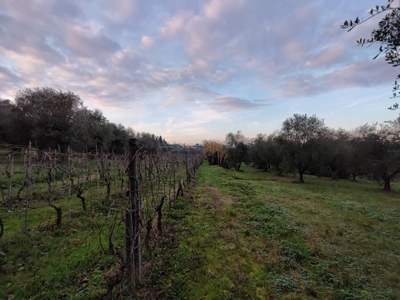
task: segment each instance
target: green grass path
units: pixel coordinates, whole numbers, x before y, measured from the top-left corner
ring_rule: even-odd
[[[151,268],[151,284],[158,287],[156,298],[181,299],[400,299],[400,198],[398,193],[382,193],[376,183],[366,181],[357,183],[305,177],[306,185],[295,184],[292,177],[280,177],[245,166],[242,173],[203,164],[199,170],[190,198],[183,198],[178,201],[165,220],[166,236],[155,256],[163,258]],[[394,184],[394,190],[400,186]]]

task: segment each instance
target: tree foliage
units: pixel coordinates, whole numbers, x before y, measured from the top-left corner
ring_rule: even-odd
[[[298,171],[299,175],[299,182],[304,183],[303,175],[311,166],[314,160],[316,143],[317,139],[321,137],[326,130],[324,125],[324,121],[316,117],[315,115],[310,117],[305,114],[304,115],[298,114],[294,114],[293,117],[288,118],[283,122],[282,129],[282,137],[285,143],[286,153],[286,161],[288,161],[289,165]]]
[[[314,163],[314,167],[317,167],[318,175],[330,177],[332,179],[336,180],[340,178],[347,178],[350,174],[350,168],[349,168],[352,150],[350,144],[350,133],[342,129],[334,130],[329,128],[318,140],[316,150],[318,158],[317,159],[317,163]]]
[[[379,128],[375,126],[371,128],[369,132],[363,138],[364,147],[368,149],[366,158],[368,162],[368,170],[374,179],[384,183],[384,190],[391,191],[390,183],[396,175],[400,173],[400,137],[399,133],[400,131],[399,124],[395,123],[393,124],[388,124]]]
[[[40,149],[59,149],[65,152],[69,146],[75,151],[89,151],[124,153],[128,149],[127,140],[131,137],[137,138],[138,145],[147,151],[154,153],[160,151],[162,147],[167,146],[165,140],[150,133],[137,133],[131,128],[126,128],[120,124],[115,124],[109,121],[99,109],[91,110],[85,107],[79,96],[71,92],[65,92],[47,87],[42,88],[26,89],[18,92],[15,98],[14,103],[8,100],[0,100],[0,141],[12,144],[26,144],[30,141]]]
[[[254,139],[250,148],[249,149],[249,156],[251,161],[256,168],[263,169],[267,170],[268,166],[268,164],[265,158],[264,159],[264,155],[267,151],[266,150],[266,135],[262,134],[258,134],[256,138]]]
[[[15,131],[13,122],[11,121],[13,120],[12,116],[14,107],[13,103],[9,100],[5,99],[1,100],[0,98],[0,141],[2,140],[6,140],[11,142],[15,142],[14,133]]]
[[[227,134],[225,139],[226,143],[228,162],[230,165],[234,167],[236,171],[240,171],[241,163],[243,162],[247,162],[248,158],[248,146],[245,140],[245,138],[241,131],[237,131],[237,133],[235,134],[231,132]]]
[[[384,190],[390,191],[392,182],[400,172],[400,123],[394,122],[379,126],[375,124],[365,124],[351,131],[340,129],[335,130],[325,127],[323,120],[313,116],[295,114],[293,117],[288,118],[283,122],[281,131],[269,135],[259,134],[251,143],[248,150],[251,161],[256,167],[273,167],[279,174],[286,173],[299,174],[299,183],[304,183],[303,175],[307,173],[312,175],[328,177],[334,180],[343,179],[351,179],[355,181],[358,176],[375,180],[383,185]]]

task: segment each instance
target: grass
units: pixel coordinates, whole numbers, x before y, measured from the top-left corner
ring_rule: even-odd
[[[1,209],[5,227],[4,235],[0,240],[0,249],[5,255],[0,257],[0,287],[0,299],[48,299],[98,299],[106,293],[105,273],[113,264],[113,257],[104,253],[101,249],[99,242],[99,235],[103,241],[107,241],[108,235],[107,226],[109,222],[103,214],[92,211],[84,212],[78,200],[72,201],[71,212],[71,220],[68,221],[66,213],[68,205],[67,200],[61,200],[56,204],[63,208],[64,219],[60,227],[54,227],[55,213],[53,208],[41,206],[28,213],[28,225],[29,231],[27,235],[23,234],[24,222],[24,215],[23,208],[11,210]]]
[[[197,176],[197,183],[190,198],[182,199],[170,214],[166,226],[170,230],[157,254],[160,259],[152,268],[151,286],[158,288],[150,295],[154,298],[181,299],[400,299],[400,194],[382,192],[376,183],[365,181],[358,182],[338,181],[308,176],[304,185],[293,183],[292,177],[279,177],[247,166],[240,172],[202,165]],[[399,189],[399,184],[393,183],[393,189]]]
[[[185,198],[179,198],[164,217],[162,233],[154,233],[152,257],[144,250],[144,279],[136,297],[140,299],[400,299],[400,196],[397,192],[387,193],[382,191],[376,183],[361,180],[357,183],[305,176],[305,185],[294,183],[294,177],[281,177],[246,166],[239,172],[203,164],[199,170],[190,194],[185,189]],[[5,234],[0,240],[0,266],[0,299],[101,299],[106,293],[106,280],[116,267],[114,258],[101,250],[99,239],[107,246],[108,230],[111,220],[96,204],[99,196],[96,191],[87,192],[88,212],[83,211],[79,200],[74,197],[71,202],[71,221],[67,217],[68,200],[58,199],[56,204],[63,208],[64,220],[59,228],[54,226],[56,212],[38,199],[31,200],[29,214],[28,235],[24,235],[24,206],[18,203],[10,209],[2,205],[0,212],[5,224]],[[123,226],[118,226],[115,238],[123,242]],[[400,190],[399,183],[393,183],[393,190]],[[105,188],[102,184],[100,197],[105,196]]]
[[[82,187],[88,210],[84,212],[81,202],[77,197],[77,191],[72,189],[70,202],[68,198],[68,183],[65,163],[58,162],[59,168],[51,178],[51,190],[48,184],[48,172],[40,160],[33,164],[30,172],[31,182],[30,188],[25,187],[25,169],[21,155],[15,155],[11,197],[7,196],[9,182],[6,171],[8,161],[0,150],[0,179],[0,188],[3,192],[0,196],[0,216],[4,222],[4,234],[0,240],[0,299],[99,299],[106,296],[109,281],[114,281],[114,295],[127,295],[128,287],[115,286],[121,272],[120,264],[125,252],[125,240],[124,215],[126,204],[125,196],[127,181],[123,161],[106,161],[105,165],[109,167],[114,164],[110,171],[112,180],[110,198],[106,197],[106,185],[104,180],[100,180],[95,160],[82,161],[78,159],[72,160],[73,170],[71,176],[76,183],[78,178],[85,181]],[[152,174],[153,181],[149,183],[148,177],[143,176],[147,162],[142,160],[142,178],[147,181],[140,182],[139,193],[143,205],[142,216],[145,222],[154,211],[153,198],[159,202],[158,196],[173,192],[172,177],[165,165],[171,164],[171,157],[164,157],[164,161],[157,162],[157,173]],[[50,198],[57,207],[62,207],[63,219],[59,227],[55,226],[56,211],[48,205]],[[109,254],[109,238],[110,231],[114,232],[115,257]],[[143,254],[144,270],[148,263],[149,255],[144,246]],[[26,207],[28,212],[28,232],[24,235]],[[177,173],[177,181],[180,175],[185,174],[182,162]],[[16,195],[21,188],[22,192],[20,198]],[[101,249],[100,239],[106,250]]]

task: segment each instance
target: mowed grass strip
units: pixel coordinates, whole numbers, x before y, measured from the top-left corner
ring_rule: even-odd
[[[152,280],[161,289],[157,297],[180,299],[400,299],[400,194],[382,192],[376,183],[367,181],[353,182],[343,180],[339,181],[308,176],[304,185],[297,184],[294,177],[282,177],[245,166],[242,173],[202,164],[197,176],[197,184],[192,191],[191,198],[181,199],[168,218],[165,225],[175,227],[174,238],[165,244],[166,248],[160,250],[164,263],[158,265]],[[398,184],[393,184],[394,191],[400,188]]]

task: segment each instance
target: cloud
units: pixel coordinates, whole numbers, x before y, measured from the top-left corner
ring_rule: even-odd
[[[74,1],[55,1],[53,0],[51,5],[49,6],[49,10],[52,14],[53,15],[58,17],[56,18],[69,19],[81,19],[84,17],[84,13]]]
[[[65,44],[68,48],[74,55],[78,55],[82,57],[91,58],[102,59],[107,58],[114,53],[121,49],[118,43],[112,40],[101,32],[95,30],[89,26],[85,25],[79,25],[77,26],[71,26],[68,28],[66,28],[64,40]]]
[[[323,92],[329,90],[329,86],[327,85],[321,80],[319,78],[309,74],[302,74],[295,76],[291,76],[284,79],[281,86],[277,88],[275,87],[277,91],[273,98],[280,98],[299,97],[310,96],[318,94]]]
[[[191,17],[193,17],[193,13],[190,11],[180,11],[166,21],[164,25],[160,28],[160,32],[163,37],[166,38],[171,38],[182,32],[185,28],[187,24]]]
[[[383,59],[379,62],[370,60],[341,66],[337,66],[327,72],[316,75],[303,72],[294,76],[289,76],[284,78],[280,86],[273,85],[271,88],[276,90],[275,98],[312,96],[335,90],[356,87],[374,87],[387,84],[389,88],[391,82],[393,82],[399,72],[394,68],[390,68]]]
[[[6,79],[10,80],[14,79],[14,80],[18,78],[18,76],[17,76],[13,73],[7,68],[0,66],[0,73],[1,79],[6,80]]]
[[[332,87],[337,88],[351,87],[358,86],[371,87],[384,84],[389,84],[394,81],[399,71],[393,68],[390,68],[382,58],[380,61],[374,61],[370,60],[357,63],[350,64],[342,67],[337,70],[326,74],[323,79],[328,81],[328,82]]]
[[[283,52],[285,59],[294,62],[300,62],[304,61],[306,52],[305,47],[303,43],[299,41],[294,41],[287,43],[283,48]]]
[[[206,103],[215,98],[216,97],[220,96],[220,94],[211,91],[207,89],[197,85],[194,83],[190,83],[188,84],[178,85],[174,85],[167,88],[166,91],[167,99],[159,106],[162,108],[166,108],[171,107],[185,103],[185,105],[190,105],[190,103]]]
[[[234,97],[226,96],[225,97],[221,97],[216,99],[212,101],[212,102],[208,104],[217,111],[228,112],[228,111],[239,110],[243,110],[264,106],[266,105],[262,103],[258,103],[254,101],[250,101],[243,99]]]
[[[336,42],[323,47],[318,53],[305,63],[305,67],[310,68],[315,68],[324,67],[335,64],[339,63],[344,60],[343,59],[345,55],[345,48],[343,44]]]
[[[168,86],[173,83],[179,80],[179,74],[177,74],[175,70],[171,69],[163,69],[152,72],[151,78],[149,78],[146,84],[148,87],[153,88],[160,88]]]
[[[233,1],[221,0],[212,0],[204,5],[203,11],[206,18],[215,21],[219,21],[223,19],[229,18],[241,12],[246,4],[246,1],[242,0]]]
[[[148,49],[152,47],[154,43],[154,41],[151,37],[145,36],[143,36],[141,40],[141,45],[144,49]]]
[[[139,71],[143,69],[149,68],[151,66],[152,62],[140,52],[136,49],[126,47],[117,52],[112,56],[110,60],[110,64],[115,68],[115,71],[128,74],[134,74]]]
[[[10,97],[20,89],[45,85],[75,92],[91,107],[114,108],[108,112],[128,124],[145,124],[162,131],[168,119],[159,120],[161,115],[171,118],[171,137],[173,130],[196,134],[210,133],[209,123],[228,124],[239,113],[249,114],[277,109],[289,98],[296,100],[301,108],[305,97],[321,96],[321,104],[329,92],[350,88],[380,87],[391,84],[397,75],[396,68],[390,68],[381,58],[372,62],[377,48],[356,47],[355,39],[369,36],[377,21],[371,20],[348,33],[339,27],[344,19],[362,15],[375,2],[368,0],[362,5],[341,0],[335,2],[324,0],[309,2],[290,0],[279,1],[209,0],[194,1],[176,0],[133,1],[125,0],[111,2],[103,1],[39,1],[3,0],[0,4],[0,75],[1,81],[0,94]],[[139,120],[131,120],[125,112],[132,108],[140,110]],[[242,123],[249,124],[261,121],[250,119]],[[274,102],[247,99],[275,99]]]
[[[112,20],[116,22],[123,22],[133,15],[138,5],[137,0],[120,0],[116,1],[111,1],[110,3],[110,7],[106,10],[106,15]]]
[[[191,64],[186,65],[181,72],[182,76],[189,77],[198,75],[197,76],[204,74],[204,75],[209,71],[210,67],[210,63],[207,61],[203,59],[198,59]]]

